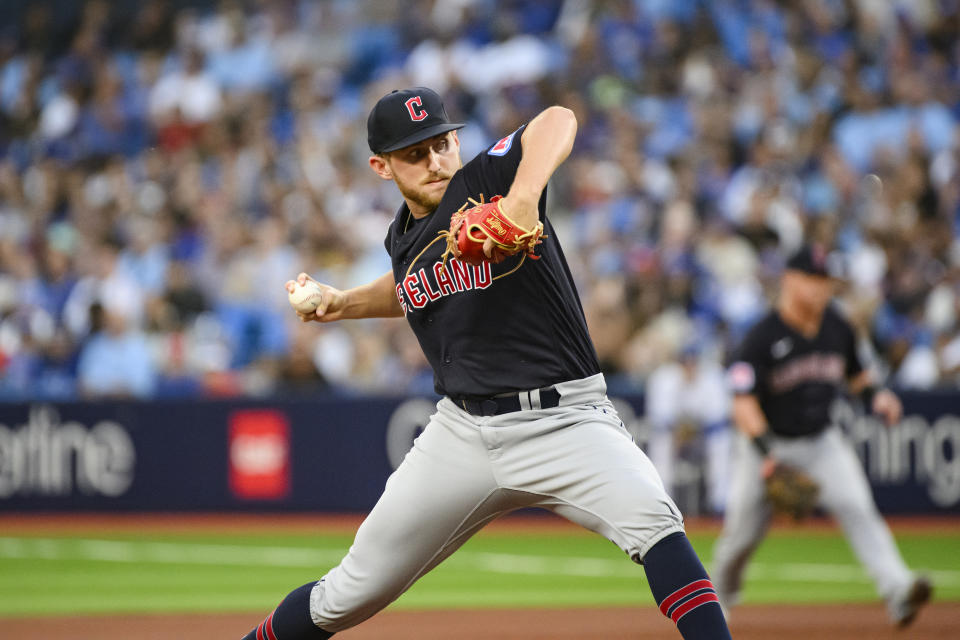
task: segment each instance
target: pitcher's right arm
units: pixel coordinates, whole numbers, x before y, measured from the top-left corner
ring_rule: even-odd
[[[391,271],[371,282],[344,291],[317,281],[305,273],[300,273],[295,280],[289,280],[284,284],[288,294],[298,282],[301,286],[306,281],[316,282],[323,293],[322,302],[312,314],[296,313],[302,321],[330,322],[347,319],[401,317],[404,315],[396,291],[396,285]]]

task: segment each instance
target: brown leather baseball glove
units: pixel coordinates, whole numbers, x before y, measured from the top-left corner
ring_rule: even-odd
[[[481,203],[471,199],[461,210],[453,214],[448,232],[446,236],[447,248],[443,255],[444,263],[450,254],[461,260],[475,265],[489,260],[483,251],[484,242],[489,238],[493,241],[495,250],[507,255],[513,255],[523,252],[532,259],[540,259],[534,252],[536,245],[540,243],[543,235],[543,225],[540,221],[530,230],[519,226],[505,214],[500,205],[501,196],[495,196],[489,202],[483,203],[481,195]],[[473,202],[473,207],[465,208]]]
[[[772,507],[775,514],[784,514],[789,516],[795,521],[800,521],[810,516],[816,505],[819,494],[819,487],[814,480],[801,470],[786,464],[778,463],[771,474],[765,481],[766,496]]]

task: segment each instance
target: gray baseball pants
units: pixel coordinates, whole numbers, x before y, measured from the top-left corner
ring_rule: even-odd
[[[771,452],[775,459],[802,469],[821,486],[819,502],[839,523],[856,555],[873,580],[881,597],[889,599],[907,588],[913,577],[903,560],[888,527],[877,510],[864,470],[853,449],[837,427],[831,427],[816,436],[797,438],[773,438]],[[722,534],[716,543],[711,576],[722,604],[728,608],[737,603],[740,595],[744,573],[750,557],[767,532],[772,514],[764,495],[764,486],[761,476],[762,457],[745,435],[738,433],[734,446],[733,472]]]
[[[636,561],[641,561],[649,548],[666,536],[683,530],[682,519],[649,459],[633,442],[608,398],[602,374],[591,377],[559,384],[560,406],[548,409],[533,408],[491,417],[472,416],[446,397],[438,403],[437,410],[396,471],[389,477],[384,493],[360,527],[347,556],[312,589],[310,601],[311,616],[316,625],[333,633],[356,625],[388,605],[490,521],[521,507],[543,507],[609,539]]]

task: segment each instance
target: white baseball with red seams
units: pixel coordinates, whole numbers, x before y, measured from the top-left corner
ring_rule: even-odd
[[[298,313],[307,314],[313,313],[322,301],[323,295],[321,288],[314,282],[308,280],[302,285],[295,283],[293,291],[288,293],[288,298],[291,305]]]

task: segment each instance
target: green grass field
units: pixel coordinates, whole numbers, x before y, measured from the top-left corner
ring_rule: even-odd
[[[341,558],[353,535],[276,534],[272,535],[188,534],[58,534],[41,536],[0,534],[0,616],[49,615],[82,613],[263,611],[271,607],[293,587],[316,578]],[[500,531],[482,532],[392,606],[410,609],[505,607],[569,607],[653,604],[642,571],[606,540],[574,531],[551,533],[512,533]],[[875,600],[874,588],[838,532],[775,530],[761,546],[749,571],[745,602],[837,603]],[[897,540],[909,566],[930,573],[936,584],[937,600],[960,600],[960,535],[941,532],[898,533]],[[700,556],[709,562],[714,535],[692,533],[690,537]]]

